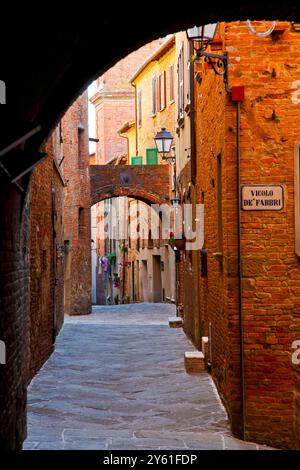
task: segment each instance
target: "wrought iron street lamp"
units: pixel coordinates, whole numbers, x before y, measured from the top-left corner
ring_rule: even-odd
[[[162,155],[162,159],[166,160],[169,158],[173,158],[173,156],[169,156],[171,150],[173,139],[173,137],[171,133],[164,128],[160,128],[162,129],[155,135],[154,139],[158,152]]]
[[[206,50],[209,45],[214,39],[218,25],[218,23],[214,23],[212,24],[208,24],[203,26],[190,28],[186,31],[188,40],[192,41],[194,49],[196,53],[197,58],[203,57],[205,62],[207,62],[212,68],[215,74],[223,76],[223,80],[225,84],[227,84],[228,66],[228,60],[227,53],[221,54],[217,54],[206,52]]]

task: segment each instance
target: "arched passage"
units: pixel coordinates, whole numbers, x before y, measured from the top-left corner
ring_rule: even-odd
[[[19,8],[18,17],[13,10],[5,12],[5,22],[9,29],[1,28],[1,44],[7,44],[7,39],[10,35],[9,47],[2,47],[0,79],[6,83],[7,105],[1,106],[0,121],[1,128],[0,150],[36,126],[41,126],[40,132],[28,142],[27,149],[36,151],[67,108],[90,81],[129,52],[154,38],[196,23],[202,24],[217,20],[233,20],[251,18],[275,18],[300,21],[300,8],[298,2],[293,1],[278,5],[271,1],[257,3],[240,4],[238,8],[234,2],[210,5],[205,3],[198,9],[170,9],[168,4],[160,4],[160,12],[153,8],[147,9],[147,21],[137,22],[131,8],[124,9],[117,15],[113,7],[94,6],[93,16],[97,19],[97,27],[93,28],[90,24],[91,11],[82,8],[67,12],[67,17],[51,2],[43,3],[43,14],[34,7],[27,4]],[[25,436],[26,382],[26,326],[28,295],[28,252],[26,246],[28,235],[28,207],[24,206],[22,231],[20,222],[23,209],[24,193],[19,193],[1,171],[0,213],[3,230],[0,242],[1,264],[0,268],[1,328],[2,339],[6,340],[8,361],[0,381],[1,409],[0,446],[4,448],[19,448]],[[128,195],[132,195],[134,188],[127,187]],[[16,41],[11,41],[12,30]],[[96,196],[104,198],[105,192]],[[144,194],[145,200],[151,196]]]

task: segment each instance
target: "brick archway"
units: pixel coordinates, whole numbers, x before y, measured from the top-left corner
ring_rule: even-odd
[[[90,28],[90,8],[70,8],[64,13],[61,8],[55,8],[55,3],[45,1],[43,13],[28,2],[20,5],[16,16],[14,4],[5,8],[5,23],[0,32],[2,46],[0,79],[6,83],[7,105],[1,105],[0,122],[1,127],[0,150],[38,126],[40,130],[26,145],[28,152],[36,152],[65,111],[90,82],[131,51],[156,38],[178,30],[183,30],[192,25],[214,22],[264,18],[300,21],[300,5],[296,0],[278,4],[268,0],[258,3],[252,2],[240,3],[238,7],[234,1],[213,4],[205,3],[197,8],[171,8],[167,2],[161,3],[159,16],[155,8],[148,8],[146,17],[137,22],[131,8],[123,6],[117,15],[113,5],[104,5],[99,2],[93,6],[93,17],[97,22],[97,28]],[[1,172],[0,209],[0,218],[3,228],[0,244],[1,261],[0,265],[1,337],[8,340],[8,363],[4,368],[0,383],[0,448],[19,449],[25,436],[26,389],[27,383],[26,369],[27,365],[28,272],[26,245],[28,237],[28,207],[23,205],[25,194],[17,190]],[[140,197],[143,193],[145,198],[150,198],[151,190],[127,185],[128,195]],[[125,189],[125,185],[118,187],[111,184],[111,194],[120,195]],[[101,200],[110,190],[106,187],[102,193],[98,191],[96,199]],[[24,188],[29,182],[26,175],[22,182]],[[20,214],[24,214],[22,226]]]
[[[94,165],[90,167],[91,195],[91,206],[105,199],[114,197],[123,196],[131,197],[142,201],[148,204],[158,204],[169,203],[170,183],[170,170],[169,165],[122,165],[118,166],[110,165]]]

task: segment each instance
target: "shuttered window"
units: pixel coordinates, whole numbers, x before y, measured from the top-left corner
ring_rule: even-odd
[[[148,148],[150,149],[146,149],[146,164],[149,165],[157,165],[158,163],[158,152],[156,148]]]
[[[135,157],[131,157],[131,164],[134,165],[141,164],[139,165],[143,164],[143,157],[141,156],[133,156]]]
[[[178,59],[177,71],[178,73],[178,119],[183,119],[184,117],[184,57],[183,42],[182,44]]]
[[[155,115],[157,110],[157,78],[155,74],[152,78],[152,115]]]
[[[164,70],[163,73],[159,75],[160,87],[159,85],[160,91],[160,111],[164,110],[166,106],[166,73]]]
[[[190,45],[190,41],[187,41],[187,103],[190,104],[191,94],[191,84],[190,75],[191,65],[190,58],[191,60],[190,54],[191,56]]]
[[[174,65],[170,65],[169,70],[169,100],[170,102],[174,101]]]
[[[138,125],[141,126],[142,124],[142,93],[141,89],[138,93]]]

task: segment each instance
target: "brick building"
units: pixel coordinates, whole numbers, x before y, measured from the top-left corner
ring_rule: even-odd
[[[64,309],[63,301],[64,285],[64,266],[62,251],[64,244],[63,221],[63,213],[65,180],[59,164],[60,154],[59,130],[57,128],[48,140],[45,146],[45,151],[48,155],[47,159],[36,167],[32,175],[30,193],[30,317],[29,321],[30,341],[30,352],[29,379],[32,378],[52,352],[55,339],[63,323]]]
[[[298,118],[300,112],[298,94],[299,31],[289,22],[277,22],[274,32],[264,37],[253,34],[267,29],[264,23],[252,22],[252,30],[244,21],[218,25],[217,36],[208,51],[216,53],[228,52],[228,85],[202,60],[195,61],[195,145],[191,163],[196,166],[196,172],[191,168],[188,178],[183,167],[179,182],[183,203],[188,185],[195,194],[194,204],[204,204],[204,248],[192,255],[186,250],[183,255],[184,263],[190,262],[190,274],[185,271],[184,314],[185,331],[200,348],[203,335],[209,339],[206,359],[228,411],[233,431],[247,439],[280,447],[300,448],[299,365],[292,361],[293,343],[299,339],[300,330],[299,309],[300,268],[298,256],[299,208],[299,157]],[[198,303],[193,306],[186,300],[192,293],[186,287],[189,282],[198,288]],[[240,154],[240,178],[236,173]],[[244,87],[245,96],[236,95],[244,89],[234,87]],[[202,262],[193,262],[197,255]],[[239,178],[241,189],[237,186]]]
[[[28,381],[32,378],[48,358],[53,350],[55,339],[63,323],[64,314],[85,314],[90,312],[91,305],[90,268],[90,190],[87,121],[87,95],[85,92],[71,107],[64,116],[47,141],[44,150],[48,157],[34,169],[31,179],[29,199],[30,215],[30,287],[29,310],[30,314],[28,326],[29,344]]]
[[[90,197],[89,154],[88,145],[89,141],[88,130],[88,103],[87,92],[84,92],[71,107],[63,118],[61,124],[63,167],[64,174],[67,184],[65,189],[64,212],[64,260],[65,264],[64,287],[64,297],[65,313],[71,315],[89,314],[91,310],[91,230]]]

